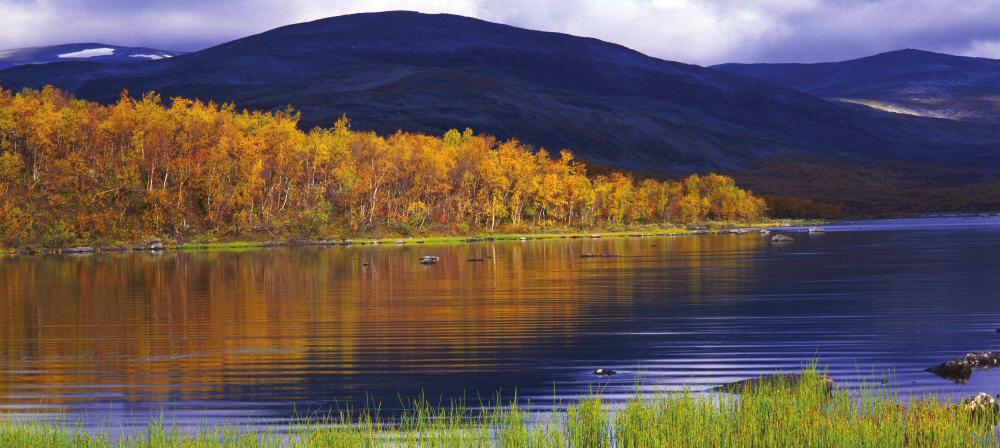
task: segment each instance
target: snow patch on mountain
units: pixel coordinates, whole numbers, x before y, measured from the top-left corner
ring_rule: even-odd
[[[162,54],[133,54],[128,57],[135,58],[145,58],[153,60],[157,60],[171,57],[170,55]]]
[[[86,58],[102,56],[109,56],[114,54],[115,49],[109,48],[103,47],[105,48],[96,48],[83,50],[69,53],[59,54],[57,58]]]

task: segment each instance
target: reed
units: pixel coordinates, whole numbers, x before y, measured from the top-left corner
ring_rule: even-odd
[[[942,402],[933,397],[920,397],[901,404],[889,388],[863,385],[859,389],[828,392],[822,373],[813,366],[804,370],[801,382],[762,384],[740,395],[687,392],[636,396],[614,407],[596,393],[550,415],[533,414],[514,403],[500,407],[483,406],[471,410],[461,403],[433,407],[424,400],[413,403],[401,418],[381,419],[376,412],[347,413],[283,431],[251,430],[234,426],[209,428],[194,433],[181,431],[156,421],[145,431],[114,439],[110,435],[82,432],[76,427],[38,421],[0,419],[0,447],[210,448],[247,447],[586,447],[861,447],[887,447],[902,446],[953,447],[998,446],[997,412],[968,412],[959,405]]]

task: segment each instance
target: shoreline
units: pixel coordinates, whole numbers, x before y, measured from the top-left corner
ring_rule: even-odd
[[[394,236],[360,236],[356,238],[324,239],[238,240],[206,243],[190,242],[177,242],[166,239],[149,239],[142,243],[101,245],[89,246],[85,245],[50,248],[31,246],[23,248],[0,248],[0,256],[65,255],[82,255],[161,251],[218,251],[251,250],[279,247],[315,247],[381,245],[406,245],[425,244],[432,245],[463,244],[480,242],[561,239],[587,239],[676,236],[714,234],[748,233],[766,228],[787,227],[829,223],[831,221],[791,220],[782,220],[743,224],[729,223],[707,223],[697,226],[662,226],[632,227],[621,229],[559,229],[525,232],[521,233],[505,231],[494,233],[482,232],[458,235]]]
[[[342,447],[451,446],[458,447],[507,446],[519,447],[698,446],[995,446],[1000,440],[994,426],[1000,414],[1000,408],[992,396],[984,393],[957,403],[925,397],[902,401],[893,396],[891,388],[874,381],[849,389],[839,387],[814,365],[792,374],[752,378],[705,391],[691,390],[634,394],[617,403],[596,391],[565,403],[557,403],[549,412],[500,398],[470,406],[463,402],[434,405],[422,400],[406,402],[401,417],[384,418],[377,409],[348,410],[279,427],[255,427],[232,422],[186,429],[153,419],[135,432],[113,433],[114,428],[87,430],[67,420],[0,417],[0,441],[4,446],[154,448],[185,446],[214,446],[223,448],[248,446],[269,447]]]

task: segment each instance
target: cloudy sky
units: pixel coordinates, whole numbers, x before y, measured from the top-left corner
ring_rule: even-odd
[[[195,50],[288,24],[348,13],[401,9],[428,12],[449,12],[522,27],[588,36],[619,43],[657,57],[705,65],[723,62],[760,62],[842,60],[906,47],[1000,59],[1000,0],[521,0],[169,0],[147,1],[123,0],[0,0],[0,49],[86,41],[186,51]]]

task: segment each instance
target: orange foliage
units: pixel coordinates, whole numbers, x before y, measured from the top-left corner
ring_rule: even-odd
[[[39,91],[26,90],[16,94],[0,89],[0,240],[12,245],[35,243],[55,245],[97,240],[131,240],[159,235],[188,240],[193,237],[301,236],[434,229],[449,232],[549,226],[594,226],[717,220],[753,221],[762,217],[766,205],[723,175],[692,176],[681,182],[642,180],[621,171],[588,178],[586,167],[565,150],[555,158],[543,149],[536,152],[516,141],[499,142],[493,137],[452,130],[441,137],[401,132],[388,137],[352,130],[344,117],[332,127],[300,131],[297,112],[238,111],[232,106],[175,98],[166,106],[155,93],[136,100],[125,95],[115,104],[106,106],[69,97],[52,86]]]

